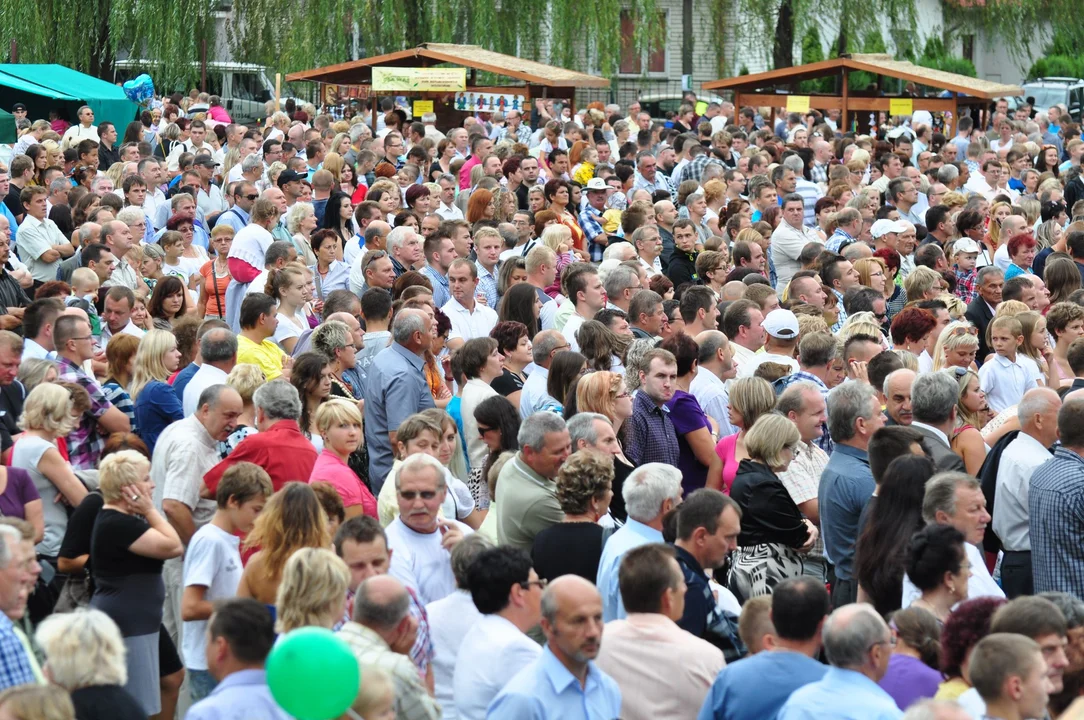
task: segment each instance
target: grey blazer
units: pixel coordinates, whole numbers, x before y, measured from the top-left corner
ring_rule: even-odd
[[[952,471],[966,472],[966,467],[962,457],[953,452],[950,446],[943,441],[940,437],[923,427],[912,425],[913,429],[921,433],[924,437],[926,445],[929,449],[936,468],[939,472]]]

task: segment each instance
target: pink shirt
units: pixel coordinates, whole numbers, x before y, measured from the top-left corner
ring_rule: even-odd
[[[321,481],[330,483],[340,495],[346,508],[358,505],[362,505],[364,514],[377,519],[377,502],[373,494],[369,491],[354,472],[337,456],[325,448],[318,457],[314,465],[309,479],[309,483]]]
[[[716,452],[723,463],[723,476],[724,492],[728,494],[736,476],[739,463],[736,459],[736,445],[738,437],[737,433],[721,438],[716,446]]]
[[[606,623],[604,630],[605,641],[596,660],[598,667],[612,677],[622,689],[622,718],[629,720],[654,720],[658,718],[695,718],[715,678],[725,665],[723,653],[718,648],[680,628],[677,624],[662,614],[630,613],[627,618]]]

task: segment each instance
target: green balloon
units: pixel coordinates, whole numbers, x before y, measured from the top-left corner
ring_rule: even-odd
[[[355,702],[360,686],[360,668],[357,660],[347,644],[325,628],[306,627],[289,632],[274,646],[266,662],[266,676],[271,693],[278,704],[289,714],[298,720],[332,720],[342,715]]]

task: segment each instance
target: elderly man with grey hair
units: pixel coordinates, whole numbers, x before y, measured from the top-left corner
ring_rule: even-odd
[[[361,666],[377,666],[390,676],[393,684],[395,717],[413,720],[437,720],[442,717],[439,704],[429,693],[409,655],[418,633],[418,622],[410,611],[410,597],[408,589],[397,579],[388,575],[378,575],[364,580],[358,587],[351,622],[346,623],[337,634],[350,648]]]
[[[197,405],[193,413],[171,424],[161,433],[155,446],[149,477],[154,484],[154,504],[177,531],[186,546],[197,530],[210,522],[217,508],[213,493],[202,494],[205,476],[214,469],[219,460],[218,444],[232,433],[243,410],[242,398],[236,390],[224,384],[209,384],[197,397]],[[183,557],[166,560],[163,570],[166,592],[163,622],[177,646],[181,648],[181,597],[183,589]]]
[[[894,644],[894,636],[885,622],[869,604],[851,604],[835,610],[825,621],[822,634],[825,654],[831,666],[822,679],[796,690],[783,706],[778,715],[779,720],[798,720],[808,718],[823,720],[862,718],[866,720],[894,720],[902,717],[903,713],[889,694],[878,685],[887,671]]]
[[[557,414],[547,411],[540,411],[529,416],[522,422],[518,435],[519,452],[501,468],[497,483],[501,489],[501,502],[495,505],[498,544],[516,547],[529,551],[538,532],[562,521],[564,514],[557,499],[555,479],[561,466],[571,452],[570,436],[565,421]]]
[[[0,525],[0,644],[5,648],[0,658],[0,690],[18,685],[33,684],[37,682],[33,668],[37,663],[31,661],[29,653],[30,643],[11,619],[21,619],[25,612],[27,599],[23,591],[32,579],[28,563],[33,560],[24,547],[21,533],[10,525]]]
[[[376,356],[368,371],[365,410],[365,438],[369,453],[369,476],[374,494],[378,493],[393,465],[397,429],[408,416],[435,406],[424,373],[424,351],[430,347],[432,319],[420,310],[403,310],[395,316],[392,327],[392,341],[387,350]]]
[[[559,352],[569,350],[569,344],[560,331],[549,328],[536,334],[532,342],[532,359],[536,367],[524,383],[520,396],[519,407],[520,417],[524,419],[550,405],[559,405],[562,403],[548,395],[547,385],[549,368],[555,355]]]
[[[833,604],[838,608],[857,599],[857,584],[853,576],[855,547],[860,529],[860,516],[875,488],[867,451],[869,442],[874,432],[884,426],[884,418],[876,392],[866,383],[852,382],[839,385],[829,393],[827,399],[829,432],[834,444],[834,450],[821,476],[818,493],[818,504],[821,532],[827,555],[835,564],[836,581],[832,586]]]
[[[953,375],[946,371],[919,374],[913,383],[911,390],[912,420],[911,426],[925,437],[937,470],[964,472],[966,468],[962,457],[953,451],[950,444],[957,414],[956,408],[959,395],[959,386]]]
[[[1037,468],[1052,457],[1050,449],[1058,441],[1057,415],[1063,403],[1057,393],[1049,388],[1033,388],[1025,393],[1016,409],[1021,431],[1004,449],[997,468],[995,498],[992,525],[994,532],[1001,541],[1005,553],[1002,562],[1002,586],[1010,599],[1023,595],[1033,595],[1033,580],[1029,526],[1028,490],[1032,475]]]
[[[413,267],[423,264],[423,237],[415,232],[408,226],[399,226],[388,232],[386,241],[388,253],[392,260],[393,267],[397,278]]]
[[[212,328],[204,333],[199,340],[200,354],[200,363],[199,368],[184,387],[182,403],[184,415],[189,416],[196,412],[199,400],[204,390],[213,385],[226,383],[229,374],[237,363],[237,336],[227,328]]]
[[[614,533],[604,546],[600,560],[596,583],[603,600],[603,617],[606,622],[626,617],[619,586],[619,568],[624,555],[633,548],[650,543],[660,543],[664,541],[662,532],[664,519],[682,503],[681,472],[675,467],[659,463],[648,463],[635,469],[625,481],[621,490],[628,516],[627,523]]]
[[[943,524],[953,526],[965,536],[964,546],[970,566],[970,577],[968,581],[968,598],[987,597],[1006,598],[1005,592],[993,579],[987,568],[981,547],[986,528],[991,518],[986,509],[986,500],[979,480],[963,472],[941,472],[926,482],[921,515],[926,524]],[[901,607],[906,608],[922,595],[905,573],[902,588]]]

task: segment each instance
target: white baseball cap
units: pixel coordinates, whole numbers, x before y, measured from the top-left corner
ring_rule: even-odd
[[[775,338],[787,340],[796,338],[799,334],[799,327],[797,318],[794,313],[789,310],[777,308],[766,315],[762,323],[763,329],[770,335]]]
[[[980,247],[975,241],[967,237],[963,237],[955,242],[953,246],[955,254],[965,254],[972,253],[976,254],[980,252]]]
[[[899,233],[907,230],[907,226],[901,222],[886,219],[882,219],[874,222],[870,230],[871,236],[876,239],[890,233]]]

